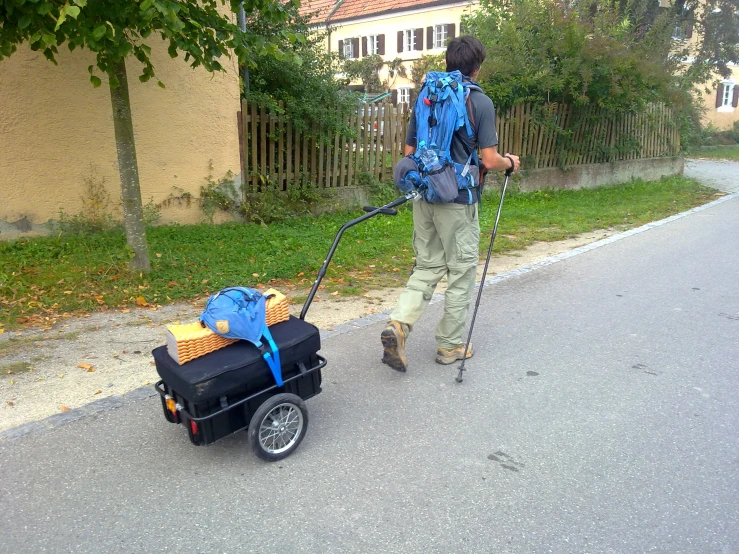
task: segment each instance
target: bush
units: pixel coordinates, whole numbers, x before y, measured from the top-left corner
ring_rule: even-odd
[[[482,0],[478,11],[464,19],[464,30],[478,37],[486,47],[488,56],[481,70],[479,80],[498,107],[504,108],[522,102],[546,103],[561,102],[578,106],[593,105],[613,114],[639,111],[645,104],[658,100],[669,101],[672,105],[685,100],[674,88],[673,67],[666,63],[670,49],[669,25],[666,19],[657,21],[646,31],[635,22],[608,5],[594,4],[584,7],[571,2],[544,0],[514,0],[502,3],[490,0]]]

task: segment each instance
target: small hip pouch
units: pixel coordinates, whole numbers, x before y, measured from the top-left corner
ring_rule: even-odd
[[[459,191],[458,177],[453,164],[445,163],[444,166],[436,170],[426,173],[429,183],[429,197],[438,197],[438,200],[430,200],[441,202],[452,202],[457,198]]]

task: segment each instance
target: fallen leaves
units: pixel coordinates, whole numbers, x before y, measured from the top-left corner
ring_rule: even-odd
[[[65,405],[60,405],[60,411],[62,412],[66,412],[71,410],[71,408],[70,408]]]
[[[78,367],[85,370],[85,372],[93,372],[95,371],[94,367],[90,364],[86,363],[80,363],[79,362]]]
[[[94,393],[94,395],[97,395],[102,393],[102,389],[97,389]]]
[[[149,305],[145,298],[142,296],[138,296],[135,301],[136,305],[140,306],[141,307],[145,307]]]

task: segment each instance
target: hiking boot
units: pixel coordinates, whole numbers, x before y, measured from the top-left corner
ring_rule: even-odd
[[[393,369],[402,372],[407,371],[407,360],[405,350],[405,341],[409,331],[408,326],[395,321],[390,321],[386,328],[381,332],[381,341],[384,349],[382,362],[388,365]]]
[[[449,350],[441,348],[442,347],[437,348],[436,358],[436,362],[443,365],[448,365],[463,359],[465,351],[465,344],[462,344],[457,347]],[[471,342],[467,351],[466,359],[473,357],[473,347]]]

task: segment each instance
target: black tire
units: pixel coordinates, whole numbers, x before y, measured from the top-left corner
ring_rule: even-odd
[[[287,457],[296,449],[302,441],[306,433],[308,424],[308,413],[304,401],[297,395],[286,393],[281,393],[271,397],[261,404],[252,417],[248,429],[248,439],[251,447],[256,455],[266,461],[278,461]]]

